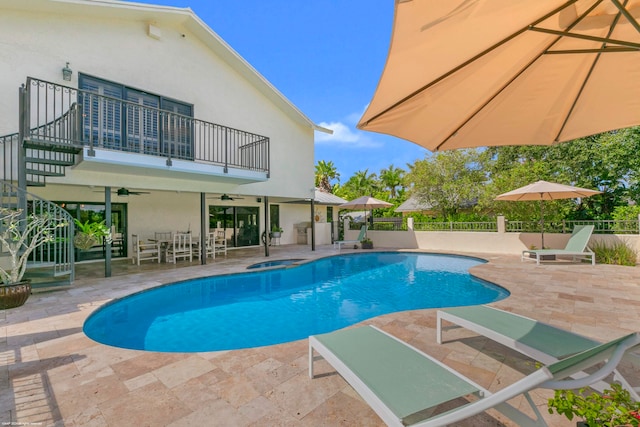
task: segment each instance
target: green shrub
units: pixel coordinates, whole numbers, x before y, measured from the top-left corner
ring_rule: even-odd
[[[637,220],[640,213],[640,206],[636,205],[631,206],[616,206],[612,215],[614,220]]]
[[[607,427],[618,426],[637,426],[640,421],[640,403],[632,401],[628,391],[623,389],[619,384],[613,383],[610,389],[604,390],[603,394],[588,392],[586,388],[580,389],[577,393],[571,390],[556,390],[554,398],[548,400],[548,412],[553,415],[554,409],[558,414],[566,416],[569,420],[573,420],[574,416],[581,418],[590,426],[603,426]]]
[[[617,206],[614,210],[612,217],[615,222],[613,223],[612,227],[612,231],[616,233],[622,233],[629,232],[630,228],[632,230],[636,228],[635,224],[640,214],[640,206],[636,205],[631,206]]]
[[[595,253],[597,262],[604,264],[610,264],[628,266],[635,266],[637,261],[638,254],[636,250],[630,246],[625,242],[620,241],[609,245],[602,242],[597,242],[590,246]]]

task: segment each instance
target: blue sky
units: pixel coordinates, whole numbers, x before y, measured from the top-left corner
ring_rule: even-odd
[[[280,0],[246,0],[242,1],[202,0],[137,0],[143,3],[159,4],[178,7],[189,7],[236,51],[316,124],[333,129],[334,135],[316,133],[315,160],[334,161],[343,183],[359,169],[376,173],[392,164],[406,170],[406,164],[425,157],[428,151],[412,143],[392,137],[358,130],[355,126],[372,97],[383,69],[389,45],[393,21],[393,0],[311,0],[295,2]]]

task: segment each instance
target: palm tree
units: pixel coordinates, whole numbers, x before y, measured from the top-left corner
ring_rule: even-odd
[[[339,180],[340,175],[332,161],[326,162],[320,159],[315,167],[315,185],[322,191],[328,193],[332,193],[332,186],[330,182],[333,178]]]
[[[367,168],[363,171],[357,171],[352,177],[349,181],[350,181],[354,191],[360,195],[373,195],[377,191],[379,186],[379,182],[376,174],[374,173],[369,174]]]
[[[380,173],[380,179],[384,188],[389,190],[390,196],[394,200],[397,196],[397,187],[402,186],[405,171],[399,168],[395,168],[392,163],[387,169],[382,169]]]

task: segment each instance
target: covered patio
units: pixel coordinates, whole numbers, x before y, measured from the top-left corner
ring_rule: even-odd
[[[40,423],[44,425],[161,425],[180,426],[203,425],[279,425],[302,426],[331,425],[384,425],[375,414],[342,378],[323,362],[316,365],[320,377],[310,381],[307,375],[307,340],[245,350],[201,353],[160,353],[124,350],[99,344],[87,338],[82,331],[84,320],[96,309],[110,300],[159,285],[201,276],[246,271],[246,266],[265,260],[261,248],[248,248],[230,252],[207,265],[179,261],[176,265],[148,263],[138,266],[114,264],[113,277],[104,278],[99,264],[80,264],[75,285],[67,290],[34,294],[22,308],[0,312],[0,352],[3,362],[0,372],[0,387],[10,392],[0,395],[0,418],[3,422]],[[601,340],[640,329],[640,269],[608,265],[585,266],[572,264],[539,266],[520,262],[517,256],[474,253],[490,262],[473,268],[472,274],[505,287],[512,296],[492,305]],[[536,369],[534,362],[493,342],[465,330],[449,331],[443,345],[436,344],[436,310],[415,310],[381,316],[362,322],[376,325],[439,359],[493,391]],[[330,244],[319,246],[312,253],[306,245],[282,245],[271,248],[271,259],[313,259],[337,254]],[[546,400],[552,393],[539,389],[533,396],[550,425],[563,427],[576,425],[559,416],[546,414]],[[467,426],[513,426],[493,412],[467,420]],[[640,371],[627,375],[640,380]],[[512,403],[524,408],[517,399]],[[354,252],[345,248],[342,253]]]

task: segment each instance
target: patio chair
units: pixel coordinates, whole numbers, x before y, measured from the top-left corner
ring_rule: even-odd
[[[572,256],[574,261],[590,257],[592,265],[595,265],[595,253],[587,246],[594,229],[594,225],[577,225],[574,229],[564,249],[550,249],[528,250],[522,251],[521,260],[531,259],[535,259],[538,266],[541,261],[548,257],[555,259],[556,256]]]
[[[338,250],[340,250],[342,245],[349,244],[360,244],[362,240],[365,236],[366,235],[367,227],[366,226],[362,226],[359,234],[357,240],[340,240],[334,241],[333,245],[335,250],[336,246]]]
[[[154,235],[155,235],[154,239],[158,241],[162,241],[170,243],[172,241],[173,237],[173,232],[169,231],[167,232],[155,232]]]
[[[214,242],[214,252],[220,254],[224,254],[225,258],[227,255],[227,240],[225,230],[221,229],[216,229],[215,233]]]
[[[587,386],[607,376],[616,366],[626,351],[640,344],[640,333],[634,333],[597,346],[558,362],[544,366],[518,381],[494,393],[487,390],[446,365],[393,336],[371,326],[363,326],[309,337],[309,376],[313,378],[314,350],[328,362],[361,396],[388,426],[436,426],[451,425],[492,408],[498,410],[521,426],[547,426],[528,392],[536,388],[571,389]],[[511,399],[522,394],[531,407],[535,420],[506,402]],[[588,376],[577,380],[565,378],[606,361],[604,365]],[[435,413],[443,403],[460,405],[441,413]],[[473,395],[478,397],[470,402],[465,399]]]
[[[171,259],[174,264],[178,258],[188,259],[191,263],[193,256],[192,237],[190,233],[174,233],[172,243],[167,249],[167,260]]]
[[[132,246],[133,252],[132,263],[136,264],[136,262],[139,267],[141,261],[146,260],[154,260],[160,263],[160,243],[156,242],[145,242],[139,238],[137,234],[132,234]]]
[[[563,329],[519,315],[488,306],[481,305],[443,309],[437,311],[437,343],[442,344],[443,320],[456,325],[447,327],[447,329],[462,327],[477,333],[544,364],[550,364],[600,344],[599,342]],[[614,379],[627,389],[636,401],[640,401],[639,389],[635,388],[616,370],[614,374]],[[592,385],[594,389],[600,391],[610,388],[608,383],[601,382]]]
[[[205,244],[205,249],[206,257],[210,257],[215,258],[215,232],[209,232],[206,237]],[[193,257],[197,259],[201,257],[201,241],[199,237],[194,239],[193,250]]]

